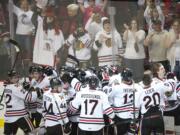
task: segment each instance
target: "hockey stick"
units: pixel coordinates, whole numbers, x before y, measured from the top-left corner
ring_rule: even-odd
[[[135,106],[135,94],[136,90],[134,86],[134,81],[132,79],[133,87],[133,124],[136,124],[136,120],[135,111],[136,111]],[[136,135],[135,131],[134,134],[135,135]]]
[[[12,43],[10,44],[14,45],[16,52],[17,53],[13,64],[12,65],[11,70],[14,70],[16,64],[19,54],[20,50],[17,46],[18,44],[15,40],[11,39],[10,38],[9,43]],[[0,110],[3,110],[4,109],[4,105],[2,103],[4,95],[5,90],[4,89],[2,95],[0,95]]]
[[[11,69],[12,71],[15,67],[15,65],[17,61],[20,51],[19,47],[17,46],[19,45],[18,42],[12,39],[9,39],[9,44],[10,42],[13,46],[14,45],[16,52],[17,53],[13,64]]]
[[[68,58],[69,58],[75,61],[76,62],[78,67],[79,67],[80,63],[78,59],[74,56],[68,54]]]
[[[54,93],[52,93],[53,97],[54,100],[59,113],[63,124],[62,127],[61,125],[63,133],[67,134],[64,132],[64,130],[63,126],[67,123],[65,123],[62,115],[61,116],[61,112],[56,99]],[[68,134],[70,134],[69,132]]]

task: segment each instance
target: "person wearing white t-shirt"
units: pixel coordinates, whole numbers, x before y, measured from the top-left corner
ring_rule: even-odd
[[[15,5],[13,5],[13,11],[14,13],[17,17],[17,23],[16,32],[16,36],[15,36],[18,43],[19,43],[22,54],[21,58],[19,63],[22,63],[22,59],[27,61],[29,63],[31,61],[32,57],[32,52],[33,48],[32,43],[32,35],[34,27],[31,20],[33,13],[30,9],[29,7],[30,7],[29,3],[27,1],[23,1],[20,3],[20,7],[18,7]],[[17,66],[20,67],[22,66]],[[20,68],[19,71],[21,70]],[[28,68],[28,65],[27,66]]]
[[[29,8],[29,5],[27,1],[22,1],[20,5],[20,7],[18,7],[15,5],[13,5],[13,11],[17,17],[18,23],[17,21],[16,34],[17,40],[19,41],[20,45],[24,45],[21,47],[25,49],[25,51],[28,51],[33,48],[29,48],[32,47],[32,44],[28,44],[31,43],[31,39],[32,33],[34,27],[31,21],[31,18],[33,14],[33,10],[32,12]]]
[[[130,29],[128,25],[124,24],[124,26],[126,29],[123,36],[123,39],[126,43],[126,47],[124,55],[124,59],[125,65],[126,67],[131,69],[133,71],[134,79],[137,82],[141,81],[142,79],[144,68],[144,62],[145,54],[143,44],[145,38],[145,34],[144,30],[138,29],[138,24],[136,20],[134,19],[132,19]]]

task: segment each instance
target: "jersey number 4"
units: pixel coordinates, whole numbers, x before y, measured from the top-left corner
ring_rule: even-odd
[[[89,111],[88,110],[89,104],[92,104],[93,105],[90,112],[90,115],[93,115],[95,109],[98,103],[98,100],[91,100],[93,99],[89,100],[87,98],[84,102],[85,106],[85,115],[86,113],[86,116]]]

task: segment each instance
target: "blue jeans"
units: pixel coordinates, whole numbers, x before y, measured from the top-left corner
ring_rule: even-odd
[[[21,52],[23,59],[31,59],[32,57],[33,48],[32,41],[32,36],[30,35],[18,35],[17,33],[16,38],[16,39],[19,44],[19,46],[21,50]]]

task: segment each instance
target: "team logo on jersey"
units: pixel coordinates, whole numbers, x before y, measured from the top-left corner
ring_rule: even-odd
[[[108,48],[112,47],[112,43],[111,38],[108,38],[105,42],[105,43]]]
[[[77,40],[76,44],[75,47],[76,45],[76,50],[79,50],[85,47],[85,45],[81,42],[83,41]]]

